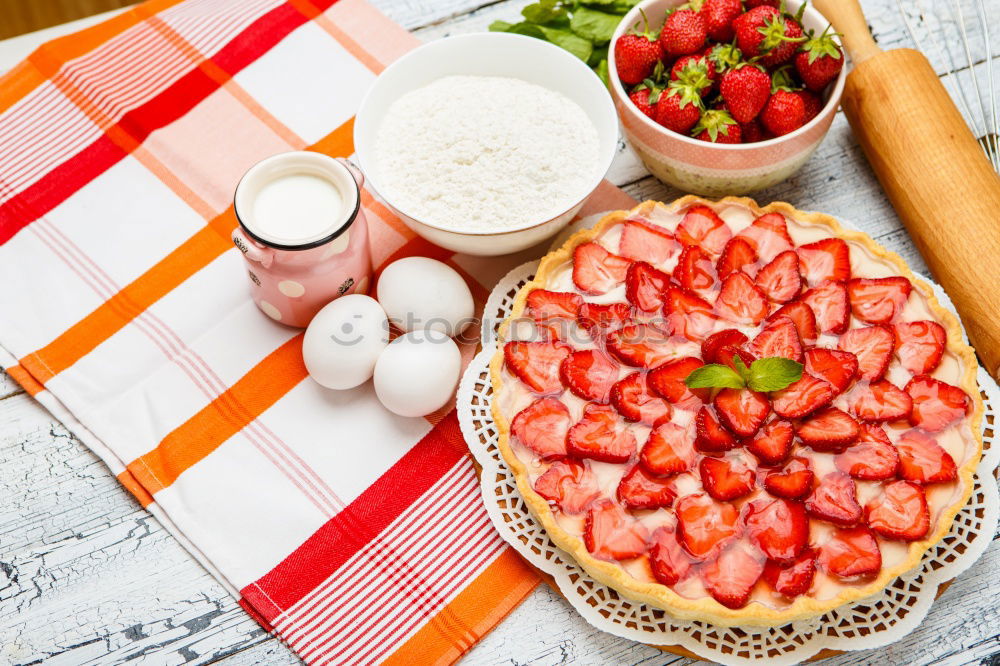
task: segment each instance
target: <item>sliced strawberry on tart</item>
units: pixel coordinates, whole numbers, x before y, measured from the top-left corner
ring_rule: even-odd
[[[560,458],[566,456],[566,435],[573,422],[568,409],[563,402],[551,397],[537,399],[516,415],[511,424],[511,432],[516,439],[543,459]]]
[[[692,389],[685,384],[686,378],[695,370],[703,366],[704,362],[700,359],[693,357],[687,356],[665,362],[650,371],[646,377],[649,385],[655,393],[661,396],[678,408],[693,411],[698,411],[704,403],[709,400],[710,391],[706,389]]]
[[[845,332],[848,328],[850,317],[850,310],[846,288],[841,282],[825,282],[806,291],[801,297],[801,302],[810,308],[814,315],[817,328],[820,332],[839,335]]]
[[[800,263],[797,254],[790,249],[778,255],[775,259],[761,268],[757,273],[755,280],[757,285],[770,301],[777,303],[787,303],[798,296],[802,288],[802,282]]]
[[[816,286],[828,282],[843,282],[851,277],[850,248],[844,240],[837,238],[828,238],[796,247],[804,282],[810,286]]]
[[[579,245],[574,252],[574,262],[572,278],[574,285],[582,292],[588,294],[605,294],[613,287],[623,282],[631,262],[627,259],[610,253],[600,244],[591,242]]]
[[[672,506],[678,492],[670,479],[660,478],[649,473],[641,465],[634,465],[622,478],[617,488],[616,495],[620,503],[631,509],[653,509]]]
[[[716,272],[720,280],[724,279],[734,272],[740,271],[757,273],[756,269],[759,257],[751,243],[746,238],[733,237],[726,245],[716,265]]]
[[[684,351],[689,348],[683,339],[677,339],[665,329],[650,323],[634,323],[625,325],[608,333],[603,340],[605,348],[612,356],[625,365],[640,368],[654,368],[661,365],[667,361],[682,356]]]
[[[707,456],[702,458],[699,464],[699,469],[702,486],[709,495],[718,501],[730,501],[747,496],[755,487],[755,473],[753,469],[737,457],[711,457]]]
[[[714,294],[718,291],[720,283],[720,276],[717,268],[709,254],[697,246],[687,246],[680,255],[672,274],[673,280],[681,287],[703,298],[714,298]]]
[[[805,372],[812,376],[825,381],[833,387],[837,393],[843,392],[850,384],[857,374],[859,365],[857,357],[852,353],[840,350],[824,348],[812,348],[805,353]]]
[[[756,253],[761,261],[765,263],[770,262],[783,252],[793,249],[794,245],[788,231],[788,227],[785,215],[778,213],[766,213],[756,218],[751,224],[740,231],[736,237],[746,240]]]
[[[858,480],[883,480],[895,478],[899,467],[899,456],[897,450],[883,429],[878,425],[865,423],[861,425],[858,439],[849,447],[835,457],[835,464],[838,469]]]
[[[787,358],[794,361],[801,362],[803,358],[803,344],[794,321],[788,316],[780,316],[765,323],[762,329],[748,346],[748,351],[756,358],[774,357],[778,356]]]
[[[881,326],[866,326],[848,330],[841,335],[838,344],[838,348],[851,354],[857,359],[858,367],[857,374],[862,380],[875,381],[884,376],[893,354],[894,342],[893,334],[888,328]]]
[[[655,268],[649,263],[642,261],[636,261],[631,264],[626,273],[625,283],[627,300],[638,310],[644,312],[657,312],[663,307],[663,293],[670,282],[670,276]]]
[[[966,500],[980,448],[974,356],[961,340],[955,320],[937,306],[902,263],[858,234],[845,233],[826,216],[802,213],[780,203],[761,210],[748,200],[729,199],[713,204],[690,196],[669,206],[650,201],[627,213],[614,213],[546,258],[515,304],[514,315],[532,318],[539,335],[532,339],[505,338],[493,364],[493,413],[501,432],[500,447],[529,505],[555,541],[602,583],[683,617],[727,624],[778,625],[870,595],[919,562],[921,555],[946,532],[955,509]]]
[[[753,326],[760,324],[768,314],[768,303],[764,293],[745,272],[737,271],[729,275],[723,282],[715,304],[715,310],[719,317],[735,324]]]
[[[562,460],[555,463],[536,479],[533,486],[535,491],[544,498],[553,503],[565,514],[579,514],[586,510],[591,502],[601,497],[601,491],[596,478],[587,462],[572,460]]]
[[[678,539],[676,527],[672,526],[657,528],[651,537],[650,558],[651,569],[656,580],[666,585],[673,585],[685,578],[692,571],[692,560]]]
[[[764,465],[776,465],[787,459],[793,447],[794,428],[791,422],[779,418],[775,418],[769,422],[749,440],[743,443],[747,450],[753,453]]]
[[[747,503],[744,508],[743,518],[748,538],[769,560],[791,563],[807,548],[809,535],[809,521],[803,503],[781,498],[763,498]]]
[[[675,233],[676,239],[686,246],[697,246],[714,255],[720,255],[733,234],[732,230],[712,207],[704,205],[694,205],[687,209],[677,226]]]
[[[786,564],[770,560],[764,565],[763,578],[774,591],[788,599],[792,599],[809,591],[812,586],[816,571],[816,552],[808,549],[790,563]]]
[[[653,474],[661,476],[669,476],[682,473],[690,469],[695,459],[694,439],[689,429],[672,422],[659,425],[651,431],[642,449],[640,456],[640,463]]]
[[[575,323],[580,307],[583,303],[582,297],[578,294],[570,292],[559,292],[539,289],[531,292],[526,300],[526,312],[547,335],[549,339],[558,340],[567,338],[570,334],[568,327]]]
[[[626,421],[636,422],[653,426],[669,421],[672,413],[672,409],[669,402],[654,393],[650,387],[647,373],[635,372],[616,382],[612,387],[610,393],[610,401]]]
[[[632,459],[636,453],[636,437],[617,418],[617,414],[611,406],[594,403],[587,403],[584,408],[583,415],[580,420],[568,429],[566,437],[567,454],[579,459],[591,459],[611,463],[624,463]]]
[[[782,306],[771,314],[768,318],[768,322],[782,316],[788,317],[793,322],[799,335],[799,339],[803,344],[810,345],[815,343],[819,332],[815,313],[811,307],[800,300],[796,300]]]
[[[680,498],[675,505],[676,523],[682,546],[692,558],[701,561],[715,557],[721,549],[737,536],[740,529],[738,511],[731,503],[720,503],[705,494],[691,494]]]
[[[727,363],[735,352],[748,342],[748,336],[736,329],[730,328],[711,334],[701,344],[701,357],[705,363]],[[724,358],[723,350],[728,350]]]
[[[763,486],[771,495],[788,499],[801,499],[812,491],[815,475],[810,466],[810,458],[798,457],[793,458],[781,468],[765,474]]]
[[[583,302],[579,308],[577,314],[577,324],[587,332],[594,341],[602,340],[606,334],[619,329],[633,320],[633,310],[628,304],[619,302],[607,304],[601,304],[589,302]]]
[[[620,256],[630,259],[650,262],[654,264],[663,264],[673,257],[682,248],[672,233],[662,226],[642,219],[638,218],[633,220],[625,220],[622,226],[621,236],[618,251]]]
[[[596,558],[611,561],[619,561],[638,557],[647,551],[648,530],[617,503],[604,499],[593,503],[587,513],[584,534],[587,549]]]
[[[706,337],[712,333],[719,318],[714,311],[713,306],[693,292],[679,287],[670,286],[664,294],[663,312],[666,325],[672,331],[694,342],[699,343]]]

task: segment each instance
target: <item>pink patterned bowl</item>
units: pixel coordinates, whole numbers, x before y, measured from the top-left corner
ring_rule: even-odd
[[[616,74],[616,66],[612,47],[609,54],[609,67],[611,75],[611,90],[626,138],[650,172],[661,181],[685,191],[710,196],[742,194],[772,186],[790,177],[809,159],[829,129],[840,103],[847,72],[846,66],[829,89],[824,106],[818,115],[801,128],[786,135],[757,143],[741,144],[714,144],[676,133],[661,126],[637,109],[627,97],[627,93]],[[612,46],[620,36],[637,26],[641,29],[643,19],[640,10],[650,19],[652,29],[660,29],[666,10],[681,4],[686,0],[645,0],[634,7],[621,21],[612,40]],[[821,32],[829,23],[817,10],[807,5],[803,18],[803,29]],[[788,12],[795,13],[802,0],[788,0]]]

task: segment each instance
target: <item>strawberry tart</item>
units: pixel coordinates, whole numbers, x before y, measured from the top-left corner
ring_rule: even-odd
[[[717,203],[687,196],[669,205],[651,201],[607,215],[595,228],[579,232],[542,260],[535,279],[520,290],[491,366],[494,418],[500,433],[499,446],[529,508],[556,543],[597,580],[629,598],[666,610],[676,617],[726,625],[771,626],[813,616],[878,592],[898,575],[918,565],[925,551],[943,538],[970,495],[982,446],[975,355],[962,339],[958,323],[897,255],[887,252],[862,233],[844,230],[834,219],[779,203],[760,208],[750,199],[727,198]]]

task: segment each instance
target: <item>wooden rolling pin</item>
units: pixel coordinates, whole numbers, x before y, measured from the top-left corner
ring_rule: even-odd
[[[883,51],[872,39],[858,0],[814,0],[813,4],[843,36],[843,43],[855,66],[847,78],[841,106],[879,181],[934,275],[953,300],[982,363],[994,377],[1000,379],[1000,180],[926,57],[911,48]]]

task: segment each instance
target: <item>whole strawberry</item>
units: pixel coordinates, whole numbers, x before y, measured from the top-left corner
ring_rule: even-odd
[[[790,133],[805,124],[806,109],[803,100],[796,91],[778,90],[772,94],[760,115],[760,119],[764,127],[773,135],[780,136]]]
[[[741,143],[742,139],[740,126],[727,111],[711,109],[704,112],[698,122],[692,130],[692,134],[696,139],[709,142],[730,144]]]
[[[807,123],[817,116],[821,110],[823,105],[822,99],[816,94],[807,90],[796,91],[796,93],[803,101],[805,112],[805,122]]]
[[[832,81],[837,77],[843,67],[844,61],[843,53],[831,34],[828,34],[829,26],[821,35],[817,36],[810,35],[809,39],[802,44],[801,49],[795,56],[794,64],[806,88],[815,92],[820,92]]]
[[[710,46],[704,51],[704,55],[712,65],[717,74],[721,74],[739,65],[743,60],[742,52],[735,46],[731,44],[715,44]]]
[[[724,74],[720,83],[720,92],[728,110],[739,123],[748,123],[757,117],[767,102],[771,93],[771,79],[766,72],[754,65],[745,64],[729,71]]]
[[[698,89],[701,95],[707,95],[716,79],[715,65],[705,55],[688,55],[680,58],[676,61],[671,69],[670,80],[690,85]]]
[[[658,42],[665,55],[674,58],[699,52],[704,46],[707,38],[707,28],[703,17],[698,13],[690,9],[679,9],[667,15],[666,19],[663,25]]]
[[[639,87],[629,94],[629,98],[632,102],[642,113],[651,118],[654,118],[655,108],[655,99],[650,101],[651,95],[653,91],[648,87]]]
[[[649,30],[648,20],[643,12],[644,30],[640,33],[631,32],[621,36],[614,45],[614,52],[617,74],[622,83],[628,85],[636,85],[650,76],[654,68],[662,57],[663,53],[655,37]]]
[[[656,104],[654,120],[661,125],[678,133],[685,134],[698,122],[702,114],[703,107],[699,91],[694,87],[676,82],[672,82],[669,88],[659,98]]]
[[[747,123],[740,123],[742,143],[751,143],[761,141],[769,138],[760,124],[759,120],[755,119]]]
[[[743,11],[741,0],[703,0],[700,4],[700,13],[706,24],[708,37],[718,42],[730,42],[733,38],[735,33],[732,23]]]
[[[799,43],[805,40],[801,27],[794,18],[784,15],[777,9],[768,5],[763,5],[748,11],[737,18],[734,22],[737,44],[747,58],[759,57],[762,64],[768,67],[776,66],[792,58]]]

